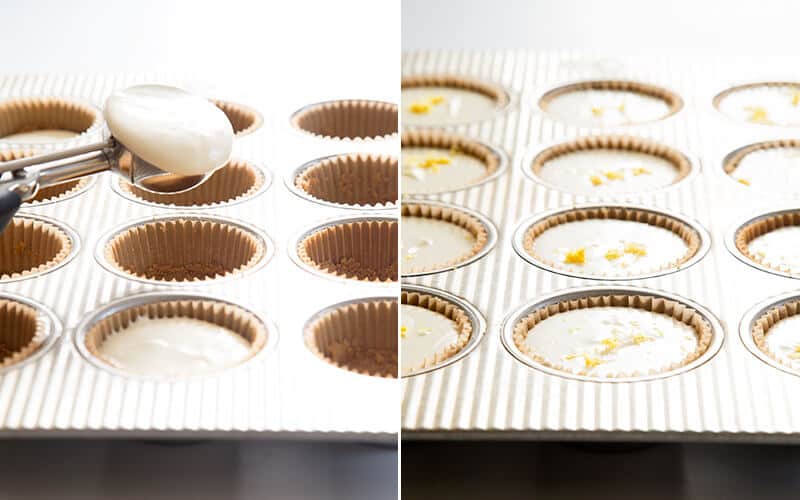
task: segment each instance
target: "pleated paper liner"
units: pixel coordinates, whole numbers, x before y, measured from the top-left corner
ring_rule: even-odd
[[[401,304],[421,307],[442,315],[455,322],[458,335],[456,341],[437,352],[431,352],[420,365],[416,366],[401,365],[402,375],[412,375],[417,372],[437,366],[460,353],[468,344],[473,334],[474,326],[468,314],[459,306],[442,298],[429,294],[421,292],[402,290],[401,295]]]
[[[345,154],[318,159],[312,162],[294,178],[294,186],[309,198],[352,208],[389,208],[396,204],[398,197],[398,184],[397,180],[398,164],[397,159],[387,155],[365,154]]]
[[[87,190],[91,186],[92,176],[56,184],[51,186],[40,188],[33,199],[27,202],[22,206],[33,205],[39,205],[67,199],[77,195]],[[4,150],[0,152],[0,163],[14,160],[31,156],[35,153],[30,151],[14,150]]]
[[[463,255],[455,255],[434,266],[410,266],[403,274],[427,273],[442,270],[447,270],[474,259],[487,248],[489,241],[489,230],[484,223],[476,217],[454,206],[436,204],[421,202],[404,202],[401,207],[401,219],[413,217],[439,220],[466,229],[474,238],[474,242],[469,252]]]
[[[0,282],[29,278],[46,272],[66,263],[68,259],[74,257],[73,249],[77,243],[72,238],[68,232],[54,223],[39,217],[17,214],[0,235]]]
[[[78,135],[85,134],[98,129],[102,126],[103,120],[99,110],[84,103],[59,97],[27,97],[25,98],[13,98],[0,102],[0,142],[5,141],[5,137],[20,133],[33,132],[41,130],[60,130],[73,132]],[[51,142],[63,142],[71,139],[58,139]],[[20,140],[21,144],[29,141]],[[9,142],[17,142],[10,138]]]
[[[559,269],[567,269],[562,265],[536,253],[534,247],[535,240],[546,231],[558,225],[587,220],[619,220],[636,222],[668,230],[674,233],[684,241],[687,247],[687,251],[681,258],[671,262],[666,262],[650,270],[645,274],[658,273],[671,269],[678,270],[697,257],[704,242],[703,237],[696,228],[677,218],[662,212],[629,206],[597,206],[591,207],[569,209],[544,218],[535,222],[526,229],[522,241],[522,246],[525,252],[538,261],[552,268]],[[637,275],[627,274],[627,278],[637,278]],[[608,276],[598,274],[598,278]]]
[[[771,272],[795,278],[800,278],[800,274],[792,273],[781,269],[764,261],[763,257],[749,251],[749,244],[756,238],[780,228],[796,226],[800,226],[800,209],[765,214],[767,215],[757,218],[748,222],[736,229],[733,235],[733,240],[736,250],[750,261]]]
[[[216,171],[204,182],[197,187],[185,192],[174,194],[168,194],[154,193],[140,188],[122,180],[115,180],[118,184],[118,191],[125,197],[133,200],[161,206],[167,206],[191,208],[204,208],[230,204],[246,200],[251,198],[264,189],[268,179],[264,172],[253,164],[247,161],[238,159],[232,159],[227,164]]]
[[[124,372],[127,368],[103,356],[101,349],[102,344],[113,335],[125,335],[126,329],[139,318],[159,319],[166,318],[187,318],[199,320],[225,328],[246,340],[250,347],[250,354],[245,362],[260,352],[267,343],[269,332],[264,323],[248,310],[230,303],[204,299],[171,300],[166,298],[139,305],[131,305],[104,316],[90,326],[82,339],[89,354],[102,363]],[[185,333],[189,337],[193,333],[188,329]]]
[[[525,165],[526,173],[539,183],[546,184],[540,177],[542,170],[547,163],[557,158],[577,152],[610,150],[619,151],[627,151],[644,154],[663,159],[671,163],[676,170],[677,176],[669,186],[673,186],[687,179],[694,173],[695,167],[685,155],[676,149],[649,139],[625,135],[593,135],[578,138],[551,146],[539,152]],[[654,188],[653,191],[668,187],[664,186],[659,188]],[[557,189],[565,190],[559,186],[552,186]]]
[[[506,91],[501,87],[478,79],[457,75],[449,74],[429,74],[427,75],[411,75],[402,77],[401,82],[401,88],[436,87],[446,87],[474,92],[485,96],[495,101],[498,110],[502,109],[510,104],[510,97]]]
[[[549,104],[556,98],[571,92],[596,90],[601,91],[629,92],[655,98],[665,102],[669,109],[667,114],[657,119],[662,120],[675,114],[683,108],[684,104],[683,99],[677,94],[665,88],[655,85],[641,82],[625,80],[613,80],[589,80],[561,86],[546,92],[539,100],[539,105],[542,110],[547,112]]]
[[[396,378],[398,371],[398,342],[397,338],[398,326],[398,308],[396,299],[364,299],[339,305],[317,315],[305,327],[304,335],[306,344],[311,351],[324,360],[338,367],[357,373],[387,378]]]
[[[252,108],[240,104],[222,100],[212,99],[211,101],[226,115],[230,122],[236,137],[240,137],[251,134],[260,128],[263,124],[263,118],[261,114]]]
[[[294,113],[291,118],[291,122],[296,128],[318,137],[334,139],[380,139],[396,134],[398,130],[398,110],[396,104],[378,101],[362,100],[338,100],[318,103],[307,106]]]
[[[336,277],[368,282],[395,282],[398,278],[398,221],[379,218],[362,217],[356,220],[345,220],[341,222],[335,222],[313,230],[299,241],[297,247],[297,256],[302,263],[322,273]]]
[[[39,317],[37,310],[29,305],[7,298],[0,298],[0,370],[17,364],[31,356],[40,349],[45,342],[47,334],[45,326]]]
[[[584,371],[578,373],[544,358],[528,346],[525,341],[530,331],[541,321],[563,312],[598,307],[628,307],[665,315],[683,323],[693,329],[697,337],[697,348],[679,362],[664,366],[655,366],[646,373],[617,373],[605,377],[601,376],[593,377],[599,380],[619,378],[630,378],[654,375],[666,375],[692,363],[705,354],[712,342],[714,334],[711,323],[696,310],[682,302],[664,297],[641,295],[620,291],[622,292],[605,295],[589,295],[578,298],[561,301],[536,309],[513,325],[513,341],[517,349],[537,364],[564,373],[583,376],[592,376]]]
[[[405,192],[402,194],[434,194],[440,192],[446,192],[469,188],[480,184],[494,177],[501,171],[505,159],[500,152],[476,139],[461,135],[438,130],[422,129],[405,130],[401,136],[401,152],[405,148],[432,148],[446,150],[467,155],[477,159],[482,162],[485,168],[485,173],[480,178],[474,179],[468,184],[456,186],[451,189],[439,191],[427,191],[416,193]]]
[[[723,163],[723,171],[734,180],[739,181],[733,177],[740,164],[745,157],[755,152],[776,149],[785,149],[800,148],[800,140],[796,139],[780,139],[754,143],[738,149],[725,156]]]
[[[104,261],[113,269],[126,276],[136,279],[164,283],[190,283],[207,282],[243,273],[262,263],[268,252],[266,241],[255,233],[222,218],[173,216],[135,224],[122,229],[101,244]]]

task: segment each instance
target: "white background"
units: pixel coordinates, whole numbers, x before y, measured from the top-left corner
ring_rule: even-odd
[[[5,74],[34,73],[75,73],[166,72],[196,75],[198,90],[227,88],[235,96],[293,93],[307,96],[305,103],[336,97],[360,97],[396,101],[399,94],[399,2],[336,0],[273,2],[226,0],[217,2],[148,0],[122,1],[83,0],[74,2],[34,0],[1,0],[0,5],[0,71]],[[368,445],[253,441],[169,445],[127,441],[18,441],[0,441],[0,498],[282,498],[328,498],[382,500],[396,497],[396,449]],[[271,118],[273,110],[261,110]]]

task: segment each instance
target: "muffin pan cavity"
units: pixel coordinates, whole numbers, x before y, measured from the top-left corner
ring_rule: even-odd
[[[395,104],[380,101],[360,100],[338,100],[312,104],[297,111],[291,116],[291,122],[293,126],[305,132],[321,138],[334,139],[364,140],[385,138],[396,134],[398,129],[398,110]]]

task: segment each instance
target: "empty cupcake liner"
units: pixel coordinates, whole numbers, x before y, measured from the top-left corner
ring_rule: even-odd
[[[15,144],[28,144],[32,146],[42,146],[47,144],[68,142],[75,139],[59,139],[51,142],[33,143],[23,140],[3,139],[13,134],[51,129],[72,131],[79,135],[84,135],[99,130],[103,123],[102,115],[96,107],[82,101],[59,97],[21,97],[8,99],[0,103],[0,142],[9,142]]]
[[[710,248],[710,235],[700,224],[675,213],[634,205],[586,205],[563,209],[559,209],[539,214],[525,220],[514,231],[512,245],[519,256],[532,265],[551,272],[577,278],[609,281],[651,278],[683,270],[700,261],[707,253]],[[558,263],[536,254],[534,248],[534,241],[548,229],[561,224],[592,219],[612,219],[637,222],[669,230],[681,238],[687,244],[687,252],[678,260],[664,264],[646,273],[614,276],[574,273]]]
[[[413,75],[403,76],[401,80],[401,89],[419,87],[446,87],[470,91],[485,95],[496,102],[496,111],[492,116],[488,116],[482,121],[491,119],[501,114],[509,109],[512,103],[512,98],[510,93],[501,86],[489,82],[474,78],[459,75],[449,74],[429,74],[425,75]]]
[[[304,328],[305,343],[309,350],[320,358],[333,365],[356,373],[386,378],[396,378],[398,367],[398,309],[396,297],[378,297],[350,301],[337,304],[315,314],[306,324]]]
[[[552,185],[540,177],[540,173],[546,163],[562,156],[577,152],[597,150],[610,150],[627,151],[646,154],[666,160],[674,166],[678,173],[673,183],[667,186],[651,189],[646,192],[657,192],[676,187],[687,181],[699,172],[699,165],[682,152],[670,146],[645,138],[627,135],[590,135],[559,143],[541,146],[530,151],[522,162],[523,172],[529,179],[548,188],[564,192],[564,188]],[[637,193],[609,193],[598,196],[609,198],[630,196]]]
[[[263,124],[263,116],[256,110],[247,106],[232,102],[216,99],[210,99],[228,118],[232,126],[234,133],[237,138],[251,134],[260,128]]]
[[[683,100],[679,95],[672,91],[656,85],[635,81],[610,79],[612,80],[592,80],[566,84],[547,91],[541,96],[538,102],[540,109],[546,113],[550,102],[555,98],[568,93],[577,91],[596,90],[630,92],[657,98],[665,102],[669,108],[669,112],[664,116],[652,121],[661,121],[678,113],[684,106]],[[637,122],[634,124],[641,124],[647,122]]]
[[[232,331],[247,341],[250,346],[250,355],[236,366],[220,370],[219,374],[238,368],[274,346],[277,341],[277,331],[271,323],[260,315],[240,305],[215,296],[202,294],[188,294],[180,292],[149,292],[120,299],[104,306],[87,316],[76,329],[75,346],[85,359],[97,367],[118,375],[137,378],[153,378],[128,372],[124,367],[105,357],[101,350],[101,346],[110,336],[122,334],[128,326],[139,318],[191,318],[214,324]]]
[[[112,179],[112,186],[117,193],[130,200],[152,206],[179,208],[185,210],[213,208],[221,206],[227,206],[243,202],[251,199],[267,190],[271,183],[271,177],[267,171],[251,162],[239,159],[232,159],[224,166],[216,171],[204,182],[198,187],[185,192],[174,194],[167,194],[155,193],[140,188],[119,178]]]
[[[457,191],[472,188],[494,180],[502,174],[508,164],[508,157],[505,152],[485,142],[462,135],[437,130],[423,129],[411,129],[403,132],[401,136],[401,157],[403,148],[439,148],[462,153],[478,159],[485,165],[486,169],[485,175],[466,186],[440,191],[410,194],[410,196],[425,195]]]
[[[417,277],[451,271],[473,263],[486,256],[494,247],[497,241],[497,229],[489,219],[475,211],[447,203],[431,201],[409,201],[401,203],[401,217],[418,217],[444,221],[466,229],[474,236],[475,240],[470,253],[466,255],[456,256],[436,266],[413,267],[401,276],[405,277]]]
[[[12,369],[20,367],[46,352],[54,344],[61,331],[61,323],[51,310],[38,303],[18,295],[6,293],[0,293],[0,374]]]
[[[317,137],[328,139],[369,140],[386,138],[397,133],[398,127],[398,105],[385,102],[359,99],[345,100],[326,101],[309,105],[293,113],[290,120],[292,125],[302,131]]]
[[[791,278],[800,279],[800,274],[793,274],[766,263],[761,256],[751,253],[748,246],[755,238],[780,228],[800,225],[800,209],[787,209],[758,215],[749,219],[742,223],[736,224],[733,230],[729,232],[726,242],[729,251],[742,262],[765,272]]]
[[[434,288],[420,285],[404,284],[401,291],[401,304],[422,307],[442,315],[455,322],[457,326],[458,336],[457,340],[440,351],[433,353],[418,366],[401,366],[401,376],[406,377],[415,376],[431,372],[451,365],[462,359],[476,348],[486,331],[486,320],[480,311],[474,306],[463,299],[448,292]],[[400,343],[404,341],[401,332],[401,338]]]
[[[320,276],[368,283],[391,284],[397,281],[398,275],[398,222],[395,218],[363,215],[333,219],[306,230],[290,241],[289,250],[291,257],[300,267]]]
[[[40,206],[72,198],[88,190],[94,184],[96,176],[90,176],[79,179],[68,181],[45,187],[40,187],[33,199],[27,202],[22,206]],[[5,150],[0,152],[0,163],[31,156],[35,153],[31,151],[15,150]]]
[[[186,285],[208,284],[247,275],[264,266],[270,259],[273,253],[273,245],[268,236],[252,226],[230,218],[187,214],[176,214],[145,218],[132,222],[101,237],[95,253],[96,259],[106,270],[125,278],[153,284]]]
[[[398,196],[398,164],[396,158],[388,155],[366,154],[343,154],[316,159],[301,166],[288,176],[286,182],[288,188],[295,194],[310,201],[331,207],[363,210],[374,209],[395,209]]]
[[[80,244],[77,233],[61,223],[49,218],[33,214],[17,213],[0,235],[0,283],[13,282],[38,276],[58,269],[70,262],[77,254]]]
[[[518,361],[549,374],[578,380],[600,382],[631,382],[644,381],[667,377],[687,372],[705,363],[718,352],[724,339],[724,333],[720,322],[710,311],[696,303],[675,294],[638,287],[584,287],[553,293],[518,308],[507,316],[502,327],[502,340],[505,347]],[[545,359],[524,343],[531,329],[541,321],[559,313],[593,307],[629,307],[666,315],[675,319],[693,328],[697,336],[697,348],[680,362],[662,367],[655,367],[647,373],[625,373],[604,377],[572,372]]]

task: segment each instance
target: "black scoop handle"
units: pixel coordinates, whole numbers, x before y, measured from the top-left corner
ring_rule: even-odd
[[[10,190],[2,190],[0,193],[0,232],[2,232],[6,227],[20,207],[22,200],[20,196],[17,192]]]

